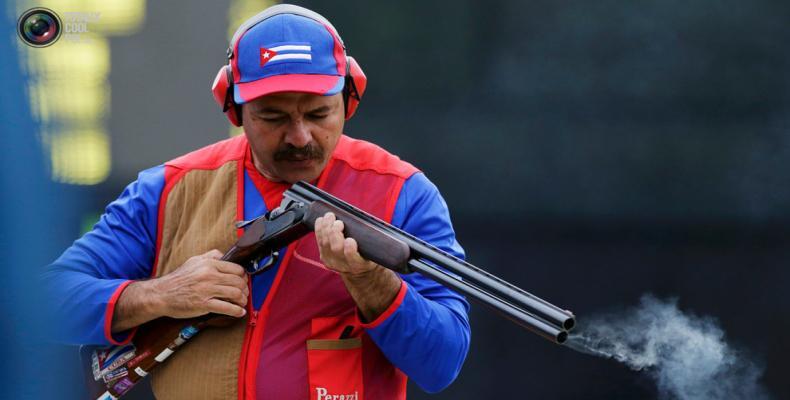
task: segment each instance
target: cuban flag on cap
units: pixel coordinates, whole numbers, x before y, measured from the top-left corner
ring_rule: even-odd
[[[270,16],[258,20],[254,18],[243,25],[234,37],[231,65],[234,79],[234,100],[238,105],[268,94],[280,92],[303,92],[324,95],[334,95],[341,91],[345,83],[346,65],[345,53],[342,42],[331,27],[308,17],[289,13]]]
[[[291,62],[312,62],[311,45],[308,43],[289,43],[285,44],[279,44],[268,47],[260,47],[260,66],[263,67],[270,62],[274,63],[286,61]]]

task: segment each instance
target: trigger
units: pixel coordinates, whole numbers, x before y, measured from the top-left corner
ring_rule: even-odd
[[[248,271],[248,275],[254,275],[258,273],[262,272],[267,269],[273,265],[278,261],[279,257],[279,251],[272,251],[269,256],[256,259],[251,262],[251,267]],[[265,260],[264,264],[259,263],[263,260]]]

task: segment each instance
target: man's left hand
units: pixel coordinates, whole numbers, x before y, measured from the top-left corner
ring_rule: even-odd
[[[336,218],[333,213],[327,213],[322,217],[317,218],[314,224],[314,228],[321,259],[328,268],[340,274],[347,289],[356,303],[363,317],[369,322],[375,320],[392,302],[400,289],[401,283],[400,277],[394,272],[364,258],[359,254],[357,242],[352,238],[346,238],[343,233],[344,223]]]
[[[328,268],[337,272],[342,275],[347,274],[351,276],[361,276],[374,270],[378,265],[361,257],[358,251],[358,246],[356,240],[352,238],[346,238],[343,233],[344,227],[344,223],[336,218],[333,213],[327,213],[322,217],[317,218],[314,225],[321,259]]]

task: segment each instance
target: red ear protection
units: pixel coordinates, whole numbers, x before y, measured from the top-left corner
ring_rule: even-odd
[[[343,93],[346,110],[345,120],[347,120],[351,118],[355,112],[363,95],[366,88],[367,78],[359,65],[354,58],[349,56],[347,59],[347,68],[346,81]]]
[[[230,65],[226,65],[221,67],[216,76],[212,85],[212,93],[217,104],[221,106],[223,111],[230,122],[235,126],[241,126],[241,110],[239,106],[234,103],[233,96],[233,81]]]

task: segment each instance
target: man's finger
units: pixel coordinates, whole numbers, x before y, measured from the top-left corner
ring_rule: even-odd
[[[316,240],[319,248],[326,246],[326,234],[324,226],[325,226],[325,221],[323,217],[319,217],[316,221],[316,223],[314,227]]]
[[[215,286],[212,291],[213,297],[231,302],[242,307],[246,306],[247,301],[247,297],[241,289],[235,287],[225,286]]]
[[[246,277],[246,271],[239,265],[231,262],[218,260],[213,262],[213,264],[220,273],[230,274],[242,277]]]
[[[226,315],[239,318],[244,316],[246,314],[246,310],[244,308],[229,302],[217,299],[209,299],[207,302],[207,308],[209,312]]]
[[[344,226],[342,221],[335,220],[328,230],[328,244],[333,253],[341,253],[343,250],[343,241],[344,237],[342,232]]]
[[[333,213],[329,212],[327,212],[322,218],[322,223],[321,230],[325,232],[328,232],[336,219]]]
[[[343,234],[344,226],[344,222],[341,220],[335,220],[332,225],[332,230],[341,234],[342,235]]]
[[[317,246],[319,251],[319,254],[323,254],[325,244],[323,226],[323,217],[317,218],[314,226],[314,230],[316,241]]]
[[[222,285],[226,286],[239,288],[241,290],[247,291],[248,289],[247,280],[237,275],[229,274],[220,274],[216,282],[218,285]]]

